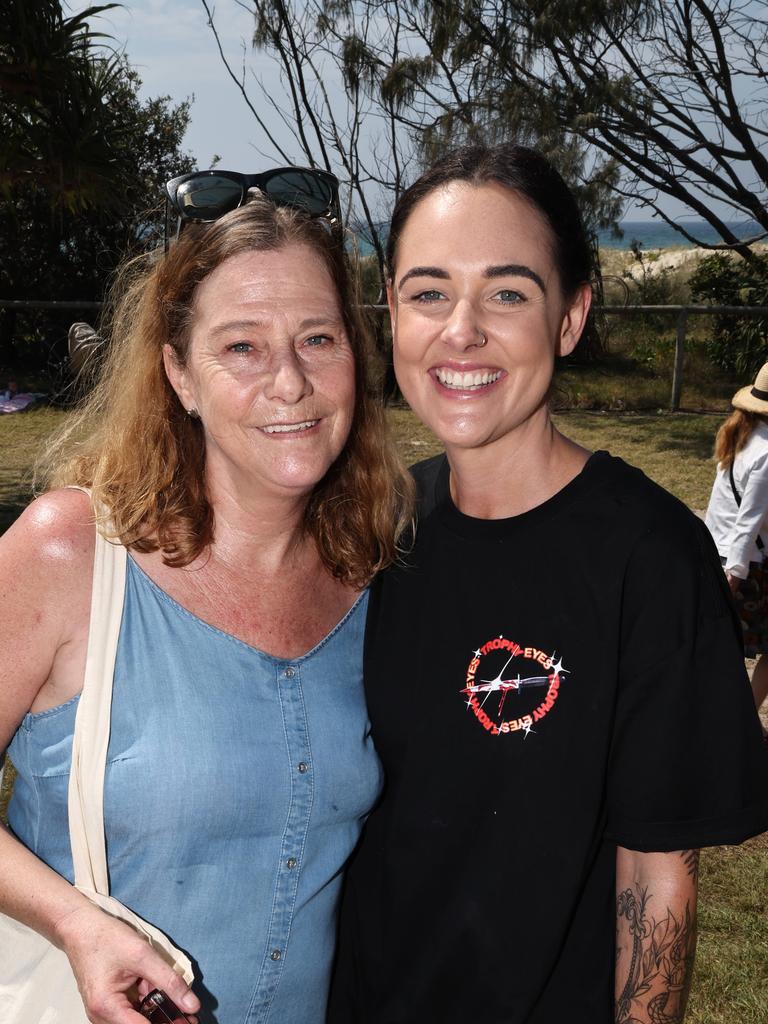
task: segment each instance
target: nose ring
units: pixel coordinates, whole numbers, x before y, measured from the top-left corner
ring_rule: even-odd
[[[479,337],[479,341],[477,343],[477,347],[484,347],[487,343],[487,337],[482,331],[478,330]]]

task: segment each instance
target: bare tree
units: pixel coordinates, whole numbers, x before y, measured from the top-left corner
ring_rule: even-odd
[[[576,6],[567,0],[524,2],[517,0],[437,0],[419,5],[433,36],[445,38],[447,25],[454,29],[445,46],[449,54],[458,48],[464,58],[481,66],[487,94],[500,104],[518,101],[540,110],[559,127],[597,149],[624,168],[617,194],[646,206],[695,244],[708,248],[724,248],[706,241],[666,213],[665,199],[679,200],[717,232],[727,246],[750,260],[754,243],[768,235],[766,191],[768,187],[766,58],[768,49],[766,0],[631,0],[593,0]],[[761,229],[745,241],[739,238],[729,222],[755,220]]]
[[[297,4],[286,0],[237,0],[254,15],[254,47],[272,55],[279,65],[284,93],[276,97],[244,66],[236,72],[219,48],[229,73],[248,101],[262,131],[262,139],[284,161],[289,155],[267,130],[266,117],[258,112],[265,102],[292,138],[291,157],[338,173],[346,186],[348,220],[370,240],[377,258],[381,283],[384,278],[384,246],[380,228],[396,198],[422,164],[458,142],[494,141],[511,136],[544,147],[568,179],[580,189],[594,228],[615,224],[623,201],[610,190],[618,181],[618,165],[610,158],[595,158],[581,139],[567,134],[550,114],[543,116],[540,102],[511,102],[508,92],[502,105],[488,91],[491,63],[467,32],[460,15],[453,11],[448,22],[429,18],[430,5],[399,0],[309,0]],[[207,0],[203,0],[213,33],[217,31]],[[248,91],[256,87],[262,103],[252,103]]]
[[[766,61],[768,42],[768,0],[545,0],[251,0],[237,0],[255,14],[255,45],[278,59],[286,92],[284,97],[265,96],[275,114],[287,124],[304,159],[342,172],[350,189],[350,210],[364,225],[382,262],[376,221],[381,205],[372,195],[397,196],[412,166],[461,141],[492,141],[512,137],[537,144],[551,155],[567,179],[579,188],[594,227],[614,224],[626,199],[645,206],[695,244],[708,248],[730,248],[750,260],[756,243],[768,234],[766,191],[768,187]],[[724,240],[713,244],[668,214],[670,198],[684,204]],[[750,219],[760,226],[750,238],[740,239],[732,224]],[[229,69],[245,92],[245,68],[239,78]]]
[[[284,94],[276,97],[255,74],[247,74],[245,63],[237,73],[219,46],[222,59],[250,106],[262,131],[262,144],[284,161],[318,166],[338,174],[344,187],[346,221],[359,229],[373,247],[383,281],[384,252],[380,223],[386,216],[386,195],[399,194],[415,151],[406,129],[395,115],[398,99],[394,96],[382,98],[375,88],[382,66],[396,66],[401,57],[403,41],[397,30],[384,39],[373,5],[330,4],[312,0],[299,4],[274,0],[239,0],[240,5],[254,14],[253,46],[272,55],[279,67]],[[279,146],[265,121],[282,124],[291,138],[290,147]],[[219,39],[213,16],[206,0],[202,0],[213,32]],[[258,105],[249,98],[253,89],[261,97]],[[265,104],[271,115],[257,113]]]

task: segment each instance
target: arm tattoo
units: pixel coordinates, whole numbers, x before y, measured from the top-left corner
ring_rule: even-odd
[[[699,858],[700,850],[684,850],[679,853],[686,866],[689,875],[693,880],[695,885],[698,883],[699,871]]]
[[[696,942],[695,916],[691,914],[688,900],[679,920],[669,907],[665,916],[657,920],[648,914],[649,893],[647,889],[636,885],[635,890],[625,889],[617,898],[617,928],[628,933],[631,940],[631,955],[626,982],[616,1001],[615,1024],[643,1024],[647,1020],[653,1024],[682,1024],[690,985]]]

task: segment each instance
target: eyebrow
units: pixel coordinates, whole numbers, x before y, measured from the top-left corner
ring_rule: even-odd
[[[210,333],[213,337],[233,331],[247,330],[253,328],[260,328],[265,326],[265,321],[257,319],[241,319],[222,323],[213,328]],[[327,316],[323,317],[312,317],[303,319],[297,327],[301,331],[318,326],[336,326],[343,323],[342,319],[337,316]]]
[[[510,264],[505,265],[493,266],[487,268],[484,272],[484,276],[490,279],[507,276],[519,276],[532,280],[541,289],[542,293],[546,294],[546,288],[543,280],[538,274],[526,265]]]
[[[438,267],[420,266],[416,266],[407,271],[400,280],[397,287],[401,289],[405,282],[414,277],[429,277],[446,280],[449,279],[449,274],[444,270]]]
[[[343,319],[338,316],[325,316],[321,317],[304,318],[299,325],[300,330],[314,327],[331,326],[337,326],[343,323]]]
[[[232,331],[246,330],[250,328],[263,326],[263,322],[258,320],[250,319],[243,319],[224,322],[214,327],[210,333],[213,337]]]
[[[507,276],[515,276],[524,277],[531,280],[541,289],[542,293],[546,294],[546,289],[543,279],[534,271],[525,265],[513,264],[508,264],[488,267],[484,272],[483,276],[490,279]],[[430,277],[438,279],[447,280],[450,276],[448,272],[441,268],[425,266],[417,266],[406,272],[398,283],[398,288],[402,288],[406,281],[414,277]]]

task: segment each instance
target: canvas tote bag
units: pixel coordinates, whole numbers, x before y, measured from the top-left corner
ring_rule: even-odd
[[[68,794],[69,827],[76,888],[105,911],[130,925],[148,940],[155,950],[190,983],[194,977],[189,960],[157,928],[146,922],[109,895],[103,812],[103,788],[110,729],[113,672],[123,607],[127,554],[124,546],[107,542],[97,528],[96,537],[90,622],[84,683],[76,716]],[[0,914],[0,1023],[5,1024],[89,1024],[67,956],[38,933],[8,916]]]

